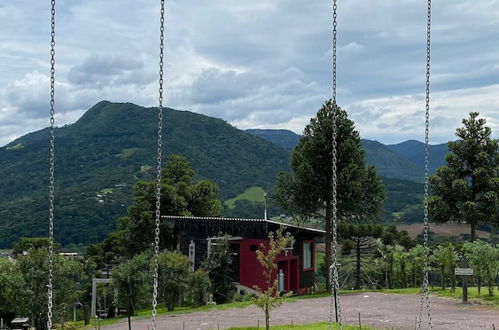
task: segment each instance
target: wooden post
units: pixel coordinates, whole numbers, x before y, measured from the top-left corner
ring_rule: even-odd
[[[362,329],[361,320],[361,315],[359,311],[358,316],[359,329]]]

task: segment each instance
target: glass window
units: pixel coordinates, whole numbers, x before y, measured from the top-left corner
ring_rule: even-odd
[[[303,242],[303,268],[305,269],[309,269],[313,268],[312,263],[313,247],[313,243],[311,242]]]

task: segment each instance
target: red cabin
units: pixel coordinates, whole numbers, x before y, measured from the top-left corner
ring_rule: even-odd
[[[263,219],[249,219],[206,217],[192,217],[166,216],[173,224],[177,239],[178,248],[181,253],[189,256],[193,263],[193,269],[198,268],[206,256],[210,247],[219,239],[220,233],[229,236],[229,246],[232,253],[232,262],[230,272],[233,280],[240,289],[250,291],[256,285],[264,289],[265,283],[262,274],[262,268],[256,257],[256,250],[260,249],[260,244],[268,245],[268,233],[277,231],[281,225],[286,227],[285,232],[290,232],[294,239],[291,245],[277,259],[280,288],[284,291],[292,291],[300,294],[307,293],[315,284],[315,251],[317,239],[322,241],[325,232],[321,230],[296,226]]]

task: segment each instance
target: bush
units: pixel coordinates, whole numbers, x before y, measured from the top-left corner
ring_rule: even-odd
[[[205,269],[211,282],[211,291],[213,295],[213,300],[218,304],[229,302],[236,291],[236,289],[229,275],[228,269],[230,262],[230,257],[227,239],[224,239],[219,242],[219,245],[212,246],[210,253],[203,262],[202,268]]]
[[[209,290],[211,286],[211,282],[209,278],[208,273],[202,269],[198,269],[191,275],[189,283],[189,291],[188,293],[190,302],[195,306],[199,306],[206,303],[206,297]]]
[[[177,305],[188,290],[192,274],[188,257],[176,252],[165,252],[158,255],[159,268],[159,287],[158,291],[160,300],[161,298],[167,307],[167,311],[173,311],[176,304]]]

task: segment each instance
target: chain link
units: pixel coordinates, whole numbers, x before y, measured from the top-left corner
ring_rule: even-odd
[[[48,292],[47,329],[52,330],[53,306],[53,265],[54,243],[54,190],[55,154],[55,13],[56,15],[55,7],[56,5],[55,0],[51,0],[51,40],[50,44],[51,48],[50,53],[50,141],[49,178],[49,231],[48,266],[48,285],[47,283]]]
[[[333,248],[332,255],[333,258],[330,270],[331,297],[330,308],[330,316],[329,329],[332,329],[333,322],[337,321],[341,330],[343,328],[342,323],[341,306],[339,298],[339,285],[337,253],[337,109],[336,95],[337,85],[337,7],[337,0],[333,0],[333,20],[332,25],[333,29],[332,52],[332,121],[333,125],[332,140],[332,155],[333,159],[332,178],[332,241]]]
[[[421,330],[424,306],[426,305],[428,321],[428,328],[432,330],[432,324],[431,307],[429,293],[429,282],[428,278],[429,266],[429,248],[428,244],[429,222],[429,205],[428,201],[429,195],[429,125],[430,121],[429,117],[430,109],[430,77],[431,27],[431,0],[428,0],[427,15],[427,29],[426,68],[425,105],[425,144],[424,187],[424,268],[424,272],[421,290],[421,298],[417,328]]]
[[[156,190],[156,202],[155,221],[154,244],[154,269],[152,307],[152,330],[156,330],[157,303],[158,291],[159,269],[158,256],[159,252],[161,209],[161,184],[162,152],[163,110],[163,99],[164,49],[164,34],[165,12],[165,0],[160,0],[160,40],[159,63],[159,95],[158,99],[159,103],[158,109],[157,154],[157,167]]]

